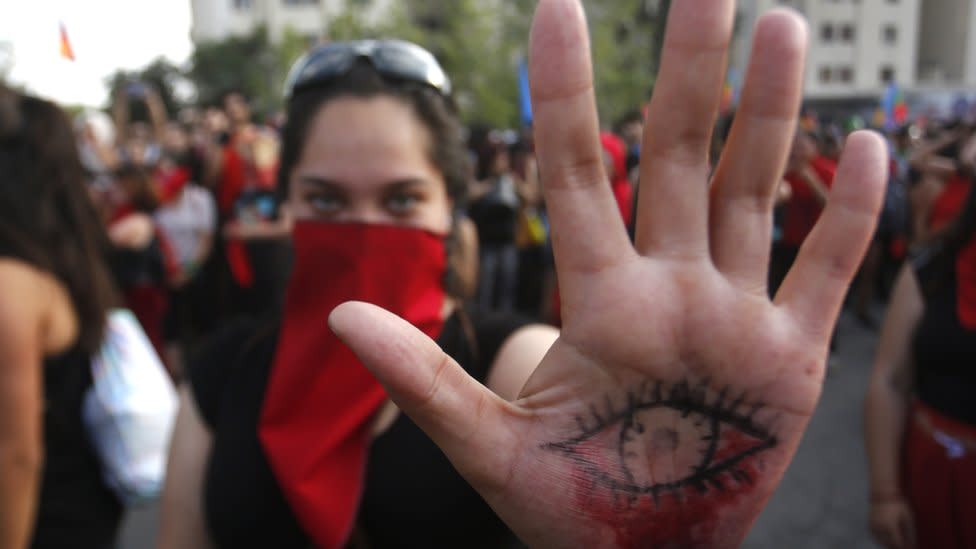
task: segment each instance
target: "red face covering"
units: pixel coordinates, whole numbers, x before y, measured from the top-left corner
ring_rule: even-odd
[[[382,387],[328,327],[328,316],[336,306],[351,300],[370,302],[401,316],[434,339],[443,327],[442,310],[445,300],[446,249],[443,238],[421,230],[378,225],[298,222],[294,231],[295,266],[287,293],[281,332],[260,419],[259,436],[276,478],[297,518],[318,547],[328,548],[342,547],[352,530],[360,499],[373,417],[388,397]]]

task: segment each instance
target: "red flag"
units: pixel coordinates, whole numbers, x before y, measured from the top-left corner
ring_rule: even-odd
[[[62,57],[71,61],[75,61],[75,55],[70,43],[66,29],[63,23],[59,23],[60,33],[60,53]]]

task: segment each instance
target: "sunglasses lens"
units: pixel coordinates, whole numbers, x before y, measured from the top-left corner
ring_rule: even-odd
[[[349,70],[356,56],[356,51],[344,44],[337,44],[327,46],[312,52],[297,62],[286,82],[286,97],[290,97],[293,93],[302,89],[333,78],[342,74]]]
[[[290,98],[296,91],[329,81],[346,73],[358,58],[368,59],[379,72],[385,75],[428,85],[448,96],[451,92],[449,80],[433,55],[419,46],[408,42],[391,40],[380,42],[364,41],[332,44],[314,51],[298,62],[286,82],[285,95]]]

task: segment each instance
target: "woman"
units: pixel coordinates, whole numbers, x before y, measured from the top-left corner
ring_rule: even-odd
[[[108,234],[113,247],[111,255],[112,268],[116,283],[122,293],[127,306],[134,313],[160,357],[166,357],[163,324],[169,306],[168,281],[171,272],[176,270],[169,244],[159,230],[153,216],[159,207],[159,203],[151,172],[144,168],[126,163],[115,172],[115,184],[109,205],[112,212],[109,217]]]
[[[479,258],[478,302],[482,307],[507,312],[515,311],[519,268],[519,257],[516,239],[517,233],[518,214],[521,207],[520,189],[523,185],[512,168],[512,154],[501,133],[492,131],[489,135],[486,143],[479,153],[477,174],[481,180],[472,185],[471,199],[468,214],[477,227]]]
[[[636,250],[630,243],[603,169],[584,15],[579,0],[542,0],[534,21],[530,62],[538,152],[561,290],[564,329],[553,344],[553,331],[469,310],[462,314],[444,292],[445,246],[451,207],[463,155],[442,72],[428,53],[398,42],[337,43],[311,53],[293,72],[280,179],[288,187],[296,260],[283,315],[268,325],[229,333],[195,364],[175,434],[164,504],[161,547],[235,546],[341,547],[361,533],[373,547],[502,547],[510,538],[497,519],[532,547],[733,547],[739,544],[787,466],[818,397],[831,327],[879,212],[885,167],[883,142],[868,134],[854,134],[836,180],[835,195],[774,305],[765,296],[769,206],[788,151],[801,91],[804,27],[796,15],[780,11],[762,19],[740,114],[715,180],[707,187],[709,135],[724,79],[725,52],[735,17],[731,0],[714,0],[707,10],[686,1],[672,5],[664,56],[648,125]],[[440,448],[429,454],[418,427]]]
[[[315,300],[316,287],[295,288],[308,265],[299,235],[310,227],[341,232],[353,224],[409,227],[422,238],[453,235],[453,206],[464,199],[466,168],[461,128],[444,84],[441,88],[420,82],[391,78],[365,61],[337,79],[295,90],[290,98],[279,182],[296,221],[296,269],[289,295],[305,300]],[[273,452],[262,439],[261,397],[269,398],[269,359],[287,341],[259,322],[231,331],[210,346],[189,372],[192,389],[185,410],[199,410],[191,417],[184,413],[178,426],[174,451],[188,450],[191,443],[211,452],[183,458],[175,452],[163,536],[175,535],[177,517],[171,511],[184,486],[187,500],[204,493],[202,515],[217,547],[306,547],[309,538],[286,504],[288,494],[277,486],[286,483],[259,451]],[[405,534],[380,528],[394,520],[414,534],[406,538],[422,546],[449,546],[476,530],[487,548],[511,544],[511,535],[471,488],[454,472],[434,444],[388,402],[379,407],[359,526],[374,547],[396,544],[389,536]],[[439,341],[461,361],[471,364],[473,374],[506,398],[513,398],[555,337],[555,330],[473,310],[463,311],[455,300],[442,298],[436,312],[445,320]],[[445,500],[416,508],[418,520],[435,518],[451,523],[424,542],[417,532],[431,531],[429,521],[411,525],[400,497],[426,486],[441,486]],[[395,43],[376,45],[375,55],[403,51],[419,56],[430,56],[415,46]],[[393,286],[409,284],[411,266],[422,262],[416,259],[388,272]],[[255,398],[231,407],[220,406],[219,394],[246,394]],[[230,492],[245,466],[251,474],[243,492]],[[241,343],[255,359],[219,360],[220,356],[234,357]],[[316,273],[336,285],[342,276],[331,269]],[[167,546],[192,547],[191,542],[165,536]],[[397,474],[406,462],[416,469],[410,480]],[[247,380],[241,383],[227,379],[231,367]],[[366,264],[359,267],[375,279],[385,276]],[[284,327],[296,308],[291,304],[285,308]],[[321,316],[318,331],[327,331],[326,316]],[[236,432],[243,438],[229,441],[227,432]],[[287,367],[276,359],[274,369]],[[198,476],[204,466],[209,471],[205,477]],[[386,155],[395,162],[378,162]],[[443,285],[443,274],[433,282]]]
[[[81,416],[83,398],[91,384],[90,357],[98,349],[113,294],[109,274],[102,261],[105,237],[85,189],[83,172],[70,122],[54,104],[32,97],[21,95],[0,86],[0,419],[0,548],[112,547],[121,514],[121,506],[102,481],[100,462],[88,442]]]
[[[976,204],[976,192],[970,192],[962,211],[943,238],[905,267],[900,275],[881,337],[866,405],[867,448],[871,467],[871,527],[877,540],[887,547],[898,549],[911,547],[949,549],[976,547],[976,531],[972,519],[976,510],[976,408],[972,396],[976,388]]]

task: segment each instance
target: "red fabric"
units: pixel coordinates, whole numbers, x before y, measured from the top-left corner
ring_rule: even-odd
[[[785,178],[792,190],[792,196],[785,206],[782,244],[794,247],[801,246],[818,221],[823,209],[822,204],[815,193],[800,175],[792,172],[786,174]],[[816,157],[809,163],[811,167],[828,189],[832,186],[837,165],[831,160],[824,157]]]
[[[237,146],[250,144],[256,137],[256,132],[252,129],[238,132],[223,149],[221,178],[218,186],[217,201],[220,214],[225,219],[236,219],[235,206],[242,193],[249,188],[258,189],[273,189],[278,165],[257,166],[240,154]],[[243,288],[251,288],[255,281],[254,269],[243,242],[236,240],[226,242],[225,253],[232,276],[238,285]]]
[[[233,217],[235,203],[245,187],[245,164],[244,160],[231,143],[223,148],[222,157],[221,177],[218,186],[217,201],[221,215],[228,219]]]
[[[957,273],[957,309],[960,322],[964,327],[970,330],[976,330],[976,237],[958,253],[956,269]]]
[[[611,186],[625,225],[629,226],[632,220],[633,207],[633,190],[628,177],[627,168],[627,153],[626,144],[615,134],[604,131],[601,135],[601,141],[603,148],[610,156],[613,164],[614,170]]]
[[[941,415],[925,405],[916,404],[916,414],[921,409],[934,428],[941,432],[940,441],[913,419],[907,431],[904,463],[905,493],[914,513],[918,549],[971,549],[976,547],[976,490],[976,453],[963,450],[962,454],[952,450],[952,439],[976,440],[976,426],[967,425]]]
[[[936,231],[944,228],[955,219],[961,210],[971,186],[971,181],[958,175],[954,175],[946,181],[944,188],[933,204],[929,217],[929,228]]]
[[[170,203],[178,197],[190,180],[191,174],[186,168],[180,167],[164,170],[160,168],[155,175],[158,193],[161,203],[166,204]]]
[[[421,230],[377,225],[299,222],[294,231],[295,266],[287,292],[283,323],[259,425],[259,436],[274,473],[293,511],[318,548],[341,548],[351,532],[360,499],[372,418],[388,397],[382,387],[328,328],[327,318],[335,307],[349,300],[369,301],[399,315],[435,339],[443,327],[442,310],[446,299],[443,284],[446,268],[446,250],[443,238]]]
[[[163,288],[149,285],[144,285],[128,289],[124,295],[126,306],[130,309],[141,325],[160,358],[165,357],[164,348],[165,342],[163,324],[168,307],[167,295]]]

